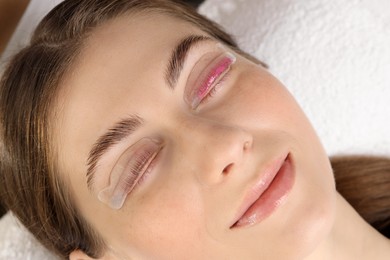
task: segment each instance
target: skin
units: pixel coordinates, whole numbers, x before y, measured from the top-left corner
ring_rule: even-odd
[[[62,83],[58,99],[57,126],[54,130],[58,149],[60,169],[74,196],[76,205],[88,222],[103,236],[109,248],[102,259],[322,259],[329,250],[329,241],[336,228],[338,214],[350,215],[361,226],[361,221],[336,192],[329,160],[315,132],[299,106],[284,86],[264,68],[236,54],[237,60],[215,94],[194,110],[184,101],[186,83],[199,58],[215,49],[216,42],[203,43],[192,49],[188,55],[175,89],[170,89],[164,79],[166,65],[172,50],[179,41],[189,35],[207,35],[201,30],[184,22],[163,15],[141,16],[134,18],[122,17],[105,24],[94,31],[70,73]],[[295,172],[294,186],[283,204],[269,216],[257,224],[241,228],[230,228],[244,197],[266,165],[287,151],[292,155]],[[111,169],[126,149],[144,137],[157,138],[163,141],[163,146],[150,173],[138,187],[128,195],[122,208],[116,211],[98,199],[98,193],[109,185]],[[131,114],[136,114],[144,119],[144,125],[133,134],[112,147],[99,162],[92,191],[88,189],[86,175],[88,154],[95,141],[116,122]],[[83,252],[74,251],[70,259],[89,259]]]

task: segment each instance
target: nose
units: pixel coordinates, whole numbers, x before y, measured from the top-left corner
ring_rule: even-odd
[[[239,168],[246,154],[252,149],[253,141],[253,136],[247,131],[241,128],[206,119],[193,118],[188,120],[183,121],[181,132],[180,130],[182,148],[183,154],[187,162],[191,164],[190,168],[197,178],[202,184],[209,185],[219,183]]]

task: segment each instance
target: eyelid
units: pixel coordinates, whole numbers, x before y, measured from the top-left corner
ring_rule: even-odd
[[[218,52],[207,53],[201,57],[192,70],[190,74],[185,88],[184,97],[185,102],[190,105],[191,109],[196,109],[197,107],[208,94],[210,90],[214,88],[216,83],[229,71],[232,64],[236,62],[236,57],[232,53],[228,51],[223,47],[221,47]]]
[[[129,193],[133,190],[140,180],[146,173],[152,161],[160,150],[161,150],[162,146],[161,142],[157,140],[149,138],[143,138],[126,150],[120,157],[113,168],[110,174],[110,180],[109,185],[98,193],[98,199],[103,203],[114,209],[120,209],[123,205]]]

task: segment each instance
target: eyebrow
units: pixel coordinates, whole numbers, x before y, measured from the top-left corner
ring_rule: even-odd
[[[168,66],[166,72],[165,78],[168,86],[172,89],[174,89],[183,68],[184,63],[188,53],[191,49],[193,47],[200,42],[205,41],[210,41],[214,40],[211,37],[199,35],[190,35],[181,40],[179,43],[174,49],[169,60]]]
[[[95,174],[98,163],[101,158],[110,148],[124,139],[130,135],[138,129],[143,123],[143,119],[136,115],[133,115],[121,120],[112,126],[106,133],[99,137],[92,147],[87,160],[87,165],[88,167],[86,177],[87,175],[87,186],[91,191]]]
[[[132,115],[114,124],[106,133],[99,137],[90,150],[87,162],[87,171],[86,175],[87,179],[87,185],[90,191],[93,189],[94,178],[98,165],[98,163],[106,152],[112,147],[136,131],[143,124],[143,119],[136,115]],[[170,89],[174,89],[182,70],[188,53],[191,49],[193,47],[200,42],[214,40],[210,37],[199,35],[190,35],[181,40],[172,51],[165,74],[165,80]]]

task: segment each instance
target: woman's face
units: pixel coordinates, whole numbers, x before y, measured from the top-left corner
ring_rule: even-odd
[[[121,18],[104,25],[93,33],[73,69],[62,84],[58,101],[59,113],[55,130],[61,171],[68,182],[78,208],[87,221],[99,232],[108,244],[110,253],[120,259],[260,259],[295,259],[308,255],[327,235],[333,223],[335,190],[329,161],[312,127],[295,101],[283,85],[266,70],[218,43],[198,28],[176,19],[161,15],[138,16],[134,18]]]

